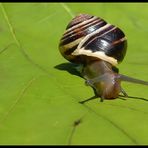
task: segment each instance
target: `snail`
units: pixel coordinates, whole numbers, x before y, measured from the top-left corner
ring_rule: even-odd
[[[122,93],[124,97],[128,97],[127,93],[124,90],[121,86],[121,81],[125,81],[139,84],[148,85],[148,82],[130,77],[120,74],[118,69],[116,66],[123,61],[126,54],[127,48],[127,39],[123,31],[119,28],[106,22],[105,20],[99,17],[86,14],[79,14],[71,20],[71,21],[67,26],[65,32],[60,40],[59,46],[59,50],[62,56],[69,61],[75,63],[82,65],[81,75],[85,80],[86,84],[92,87],[96,96],[101,98],[101,102],[105,99],[113,99],[118,98],[120,93]]]

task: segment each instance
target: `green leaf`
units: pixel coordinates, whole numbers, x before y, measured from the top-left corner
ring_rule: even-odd
[[[84,79],[79,76],[75,70],[75,66],[64,59],[61,55],[58,48],[59,41],[64,31],[66,26],[73,16],[79,13],[86,13],[98,16],[119,27],[124,31],[128,39],[128,49],[127,54],[123,62],[119,65],[120,73],[144,80],[148,80],[148,54],[147,50],[148,26],[147,16],[148,10],[148,4],[142,3],[81,3],[1,3],[0,6],[0,92],[0,144],[60,144],[64,145],[71,144],[75,145],[82,144],[121,144],[125,145],[148,144],[148,140],[147,136],[148,130],[148,102],[141,99],[136,99],[128,98],[124,100],[118,98],[110,101],[106,100],[102,103],[99,98],[94,100],[89,101],[84,104],[78,102],[94,96],[93,92],[91,88],[84,85]],[[122,86],[130,96],[140,97],[148,99],[148,87],[134,84],[123,83]]]

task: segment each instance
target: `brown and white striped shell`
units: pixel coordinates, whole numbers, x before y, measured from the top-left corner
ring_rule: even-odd
[[[88,58],[93,59],[91,58],[100,59],[106,61],[115,66],[123,60],[126,53],[127,45],[127,41],[125,35],[122,30],[115,26],[108,23],[104,20],[98,17],[89,15],[87,14],[79,14],[79,15],[72,19],[72,20],[67,26],[66,31],[60,41],[59,48],[60,51],[63,56],[68,60],[72,62],[78,63],[85,62],[85,59]]]

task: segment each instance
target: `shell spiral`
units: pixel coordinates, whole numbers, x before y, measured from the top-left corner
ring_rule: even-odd
[[[95,59],[100,59],[108,62],[112,64],[112,65],[116,65],[121,62],[124,58],[126,53],[127,45],[127,41],[125,35],[122,30],[117,27],[106,22],[106,21],[99,17],[86,14],[80,14],[73,18],[71,22],[67,25],[66,30],[62,37],[60,41],[59,48],[60,51],[64,58],[70,61],[71,62],[80,63],[84,62],[87,57],[88,60],[88,58],[92,59],[92,57]]]

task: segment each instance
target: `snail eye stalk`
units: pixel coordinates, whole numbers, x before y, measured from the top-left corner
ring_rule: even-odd
[[[119,74],[119,79],[122,81],[124,81],[138,84],[147,85],[148,85],[148,81],[145,81],[131,77],[125,75]]]

